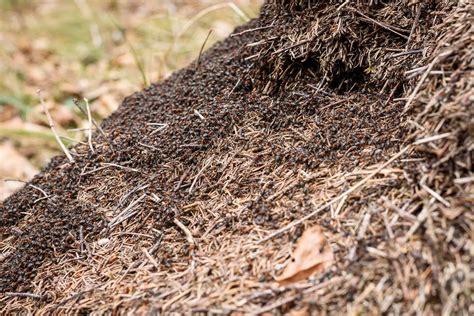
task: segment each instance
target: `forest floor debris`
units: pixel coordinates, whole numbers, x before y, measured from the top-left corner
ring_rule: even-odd
[[[0,205],[1,235],[0,292],[25,294],[0,297],[3,312],[122,312],[277,313],[297,312],[367,314],[391,313],[462,314],[472,313],[471,280],[473,213],[472,151],[473,147],[473,5],[468,1],[447,1],[413,2],[397,0],[369,5],[346,1],[284,0],[265,3],[259,16],[201,55],[200,62],[177,72],[168,79],[126,98],[120,108],[101,124],[107,138],[97,131],[92,135],[93,152],[87,143],[69,148],[75,159],[74,163],[59,155],[26,187]],[[281,285],[276,280],[299,259],[300,243],[315,226],[321,241],[319,252],[332,262],[297,282]],[[44,196],[35,187],[47,192],[49,198],[36,200]],[[121,167],[101,168],[106,163]]]

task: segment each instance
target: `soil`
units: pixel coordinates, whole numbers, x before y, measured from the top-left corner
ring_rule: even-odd
[[[364,35],[347,33],[348,38],[333,40],[350,44],[350,36],[359,39],[350,52],[338,45],[332,54],[355,54],[344,61],[326,54],[327,47],[297,48],[300,58],[290,48],[285,55],[274,54],[281,46],[288,45],[283,34],[297,33],[307,28],[314,16],[300,6],[291,6],[291,13],[282,14],[273,4],[265,4],[260,17],[235,30],[234,35],[216,45],[188,67],[175,73],[165,81],[151,86],[126,98],[118,110],[101,125],[108,137],[95,133],[93,139],[93,152],[86,144],[71,148],[75,160],[72,164],[63,156],[57,157],[24,188],[0,205],[0,237],[12,246],[0,264],[0,292],[31,292],[40,286],[37,275],[41,270],[44,283],[56,279],[54,273],[47,274],[43,267],[63,262],[59,259],[72,252],[83,258],[86,246],[133,224],[133,234],[148,234],[173,228],[177,219],[187,226],[193,225],[193,233],[208,230],[210,222],[192,222],[189,205],[198,202],[209,206],[218,201],[224,205],[214,208],[216,218],[226,219],[221,225],[244,236],[254,229],[265,231],[280,229],[282,224],[303,216],[313,210],[314,180],[300,181],[277,198],[272,198],[282,187],[279,180],[294,177],[302,172],[307,174],[344,173],[367,168],[389,159],[407,144],[412,128],[407,122],[420,113],[419,109],[405,110],[406,100],[414,82],[400,75],[404,71],[418,67],[419,56],[409,55],[400,63],[397,58],[389,59],[381,56],[365,57],[382,47],[398,52],[406,49],[406,38],[366,20],[360,20],[353,28]],[[416,48],[433,38],[432,25],[436,12],[448,7],[442,2],[431,1],[419,18],[420,28],[410,47]],[[155,253],[159,264],[168,267],[178,262],[188,263],[194,251],[182,235],[173,240],[183,247],[171,253],[165,247]],[[390,191],[403,187],[403,180],[395,178],[370,194],[389,197]],[[371,204],[371,196],[348,198],[348,208],[355,212]],[[346,272],[358,275],[367,269],[368,262],[362,259],[345,266]],[[360,241],[365,248],[389,239],[380,232]],[[416,10],[406,9],[399,27],[405,29],[416,17]],[[319,12],[323,18],[328,16],[324,11],[334,10],[335,6],[319,2],[313,12]],[[394,7],[380,4],[375,8],[359,7],[367,15]],[[329,231],[338,230],[333,221],[321,223]],[[295,241],[301,233],[301,228],[293,233],[285,242]],[[45,294],[40,305],[58,301]],[[330,61],[324,66],[316,62],[322,54]],[[408,159],[425,159],[422,154],[414,152]],[[121,212],[135,202],[133,214]],[[285,211],[274,211],[284,206],[282,199],[291,204]],[[260,44],[251,44],[275,36],[280,38]],[[268,273],[261,276],[262,283],[272,278]],[[410,215],[416,217],[421,211],[421,206]],[[386,267],[388,273],[397,274],[393,267]],[[421,267],[425,264],[421,258],[415,265]],[[354,283],[354,292],[361,293],[358,285]],[[345,300],[351,301],[350,293],[344,293]],[[233,211],[239,203],[238,215]]]

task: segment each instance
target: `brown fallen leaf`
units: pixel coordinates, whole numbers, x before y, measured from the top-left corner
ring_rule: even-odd
[[[323,233],[323,229],[319,226],[313,226],[305,231],[299,240],[298,240],[296,249],[294,253],[294,261],[288,264],[282,274],[282,275],[275,279],[281,285],[286,285],[303,280],[317,273],[319,273],[331,266],[334,260],[334,255],[332,250]]]

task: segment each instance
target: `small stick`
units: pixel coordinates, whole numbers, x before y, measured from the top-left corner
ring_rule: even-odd
[[[74,160],[72,156],[68,150],[62,142],[55,128],[55,126],[52,118],[48,110],[43,98],[41,94],[41,90],[38,90],[37,93],[39,97],[41,104],[46,115],[49,123],[50,128],[57,142],[67,157],[69,161],[69,162],[73,163],[75,161]]]
[[[410,44],[412,36],[413,36],[415,30],[418,25],[421,12],[421,4],[420,4],[417,9],[417,11],[414,23],[413,24],[409,35],[406,44],[406,49],[408,52],[408,45]]]
[[[81,254],[83,254],[85,248],[84,245],[83,227],[82,225],[81,225],[79,228],[80,247]]]
[[[149,123],[146,125],[153,126],[160,126],[154,130],[149,134],[150,136],[155,134],[164,130],[168,127],[168,124],[164,124],[156,123],[160,125],[156,125],[153,123]]]
[[[451,204],[438,193],[424,184],[425,183],[421,183],[421,187],[428,193],[432,196],[437,200],[447,207],[451,207]]]
[[[452,135],[452,133],[450,132],[441,134],[433,136],[432,136],[417,140],[417,141],[413,144],[418,145],[431,142],[442,139],[446,138]]]
[[[395,211],[402,217],[409,220],[416,221],[416,216],[402,209],[401,209],[392,203],[389,199],[384,196],[382,196],[382,200],[383,200],[386,207]]]
[[[471,176],[469,177],[458,178],[452,181],[456,184],[465,184],[469,183],[474,182],[474,176]]]
[[[92,123],[93,123],[97,130],[101,133],[104,138],[108,139],[107,136],[104,131],[97,122],[94,118],[91,118]],[[73,100],[76,107],[85,115],[87,115],[87,111],[82,108],[79,104],[77,99],[75,99]],[[112,147],[112,141],[109,140],[109,142],[111,145]],[[85,128],[84,130],[86,130]]]
[[[305,40],[302,41],[285,48],[282,48],[272,53],[272,55],[275,55],[283,52],[294,48],[305,44],[308,43],[314,39],[318,34],[316,34],[316,35],[309,39]]]
[[[191,194],[196,183],[198,179],[207,167],[211,162],[210,160],[209,162],[204,165],[203,167],[198,173],[195,177],[193,181],[189,190],[190,195]]]
[[[87,114],[89,126],[88,135],[88,140],[89,146],[92,152],[94,152],[94,148],[92,142],[92,120],[90,108],[88,99],[86,98],[82,99],[85,101],[86,105]]]
[[[231,34],[230,37],[234,37],[238,36],[252,32],[259,31],[259,30],[263,30],[275,27],[272,25],[270,25],[268,26],[259,27],[242,31],[242,32]]]
[[[201,59],[203,51],[208,40],[212,32],[212,29],[210,29],[208,34],[203,43],[200,50],[197,62],[196,69],[197,70],[199,70],[200,64]]]
[[[360,226],[359,229],[357,236],[357,240],[361,240],[364,239],[365,236],[370,223],[371,215],[369,212],[367,212],[365,213]]]
[[[267,312],[269,312],[281,306],[289,303],[292,302],[297,299],[297,296],[295,295],[283,299],[274,303],[263,307],[252,312],[255,312],[251,314],[258,315],[263,314]]]
[[[132,194],[143,190],[149,187],[149,184],[144,185],[140,184],[139,185],[135,187],[129,191],[123,196],[119,199],[119,203],[118,204],[114,209],[112,213],[115,214],[118,209]]]
[[[300,224],[319,213],[326,208],[341,200],[361,187],[366,183],[373,177],[409,150],[413,146],[408,145],[374,171],[355,185],[340,195],[318,208],[314,211],[300,219],[293,222],[282,228],[278,230],[266,237],[258,241],[257,244],[260,244],[282,234],[283,233]]]
[[[79,140],[77,140],[73,138],[66,136],[62,136],[61,134],[60,138],[70,140],[68,141],[79,143],[85,145],[86,145],[86,143]]]
[[[149,253],[150,255],[154,255],[154,254],[159,248],[163,239],[163,235],[161,232],[157,239],[156,243],[150,248]]]
[[[188,228],[181,222],[176,218],[175,217],[174,222],[185,234],[186,236],[186,238],[191,247],[194,248],[197,244]]]
[[[144,147],[148,149],[150,149],[154,151],[159,151],[160,149],[154,146],[150,145],[140,142],[138,142],[139,145]]]
[[[142,248],[142,251],[147,258],[153,265],[158,271],[159,269],[159,265],[157,261],[153,258],[147,250],[146,248]]]
[[[181,185],[185,178],[188,174],[190,169],[188,168],[183,174],[180,178],[180,179],[174,190],[174,192],[175,192],[180,189]]]
[[[403,56],[412,54],[416,54],[423,53],[423,49],[416,49],[414,50],[406,51],[394,54],[389,57],[391,58],[395,58]]]
[[[390,101],[393,97],[395,93],[399,86],[399,83],[397,83],[390,93],[390,94],[385,103],[385,106],[387,106]]]
[[[37,299],[41,299],[45,296],[42,295],[30,293],[22,292],[6,292],[5,295],[11,297],[28,298]]]
[[[390,239],[392,239],[394,238],[394,234],[387,216],[387,212],[386,211],[383,215],[383,219],[388,235]]]
[[[205,120],[205,118],[198,110],[194,109],[194,113],[202,120]]]
[[[236,90],[239,85],[241,81],[241,78],[239,78],[237,82],[232,89],[227,95],[228,98],[235,90]]]
[[[138,170],[130,167],[122,166],[117,164],[111,163],[102,163],[102,166],[86,172],[83,172],[80,174],[81,176],[91,174],[107,168],[114,167],[125,170],[135,172],[141,172]]]
[[[180,145],[180,148],[201,148],[205,147],[205,145],[197,144],[182,144],[184,145]]]
[[[444,58],[452,53],[452,51],[451,50],[443,53],[435,57],[432,62],[428,65],[426,70],[419,81],[417,85],[409,97],[407,102],[406,102],[404,110],[401,114],[405,114],[408,111],[411,104],[418,93],[419,90],[426,79],[435,65],[439,62],[441,62]]]
[[[406,32],[406,30],[395,27],[376,20],[352,8],[351,8],[353,12],[354,12],[360,15],[369,21],[381,27],[394,33],[408,40],[408,36],[405,35],[400,33],[400,31]]]
[[[59,304],[54,305],[50,311],[53,311],[64,305],[69,302],[89,292],[93,291],[101,286],[102,285],[98,285],[91,288],[77,293],[72,295],[58,303]]]
[[[126,220],[137,213],[138,212],[133,210],[133,208],[141,201],[146,197],[146,193],[145,193],[142,195],[137,199],[133,201],[118,215],[111,220],[108,225],[110,229],[117,225]]]

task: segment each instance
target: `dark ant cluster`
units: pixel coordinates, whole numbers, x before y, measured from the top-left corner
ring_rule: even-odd
[[[231,225],[236,218],[258,225],[272,227],[277,219],[308,208],[311,193],[306,184],[296,186],[284,195],[289,198],[299,193],[303,194],[302,202],[283,215],[275,214],[276,202],[269,200],[278,188],[270,184],[271,179],[282,176],[281,168],[296,175],[302,170],[310,174],[322,167],[337,167],[344,171],[361,163],[370,164],[399,145],[403,132],[397,127],[403,119],[399,103],[386,105],[379,94],[358,93],[350,97],[343,94],[328,94],[323,98],[315,91],[312,77],[298,77],[300,70],[309,73],[314,70],[312,62],[303,62],[292,76],[301,79],[297,89],[271,96],[262,94],[255,83],[260,79],[252,77],[254,61],[246,59],[249,54],[248,44],[267,33],[258,27],[266,27],[271,22],[264,19],[251,21],[246,27],[235,30],[239,36],[229,38],[202,55],[199,67],[195,64],[172,75],[169,79],[126,98],[120,108],[101,125],[107,137],[94,134],[95,152],[90,152],[87,146],[79,145],[71,149],[76,161],[70,163],[63,157],[54,158],[51,163],[32,183],[44,190],[48,196],[37,202],[41,195],[31,187],[25,188],[0,205],[0,233],[3,238],[10,237],[17,226],[23,232],[15,236],[13,243],[15,250],[0,263],[0,291],[18,291],[28,289],[39,270],[47,263],[66,253],[79,251],[82,243],[100,238],[114,229],[106,226],[109,212],[114,216],[145,193],[145,198],[136,205],[135,215],[118,225],[126,225],[131,221],[151,222],[140,226],[159,229],[174,225],[172,220],[188,213],[181,208],[196,201],[204,203],[214,198],[216,193],[228,198],[230,209],[235,201],[249,197],[258,197],[237,210],[238,214],[227,214],[225,208],[218,209],[229,219],[219,225]],[[153,192],[160,199],[160,203],[149,200]],[[137,187],[144,187],[140,192],[126,193]],[[85,240],[79,240],[79,229]],[[354,80],[361,80],[356,72]]]

